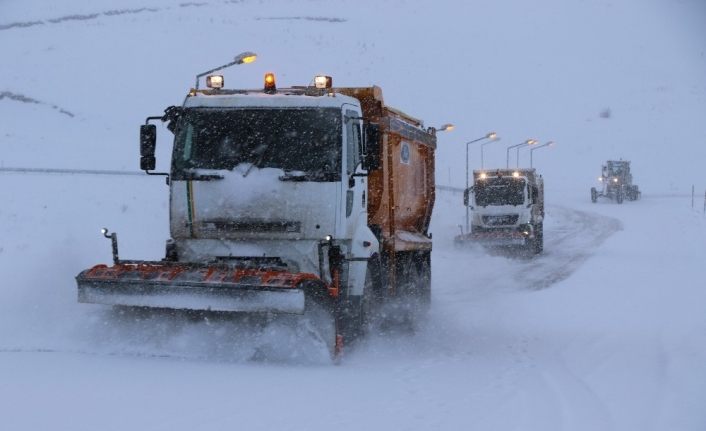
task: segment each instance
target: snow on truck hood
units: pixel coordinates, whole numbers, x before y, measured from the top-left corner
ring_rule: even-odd
[[[194,228],[200,237],[223,237],[238,238],[251,237],[259,235],[306,238],[318,238],[335,231],[336,192],[341,182],[282,181],[281,177],[286,175],[297,176],[295,172],[288,172],[275,168],[257,168],[248,163],[242,163],[231,170],[196,169],[197,174],[222,176],[220,180],[192,182],[192,200],[189,204],[185,186],[177,184],[182,181],[175,181],[171,201],[173,234],[180,235],[189,216],[189,208],[191,206]],[[234,223],[232,222],[263,224],[278,223],[289,228],[279,233],[261,231],[256,227],[254,231],[208,232],[214,229],[228,229],[227,227],[219,228],[218,223]]]
[[[240,94],[209,95],[197,94],[193,96],[188,96],[185,100],[183,106],[187,108],[206,107],[222,108],[259,107],[267,108],[276,107],[303,107],[340,108],[345,104],[359,106],[358,100],[348,96],[337,94],[333,96],[312,96],[297,94],[288,94],[282,90],[284,92],[273,95],[260,92],[251,92]]]

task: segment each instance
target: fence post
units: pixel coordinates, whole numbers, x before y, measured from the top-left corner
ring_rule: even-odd
[[[691,196],[692,200],[691,199],[691,204],[692,210],[694,207],[695,189],[695,187],[696,186],[692,185],[692,192]]]

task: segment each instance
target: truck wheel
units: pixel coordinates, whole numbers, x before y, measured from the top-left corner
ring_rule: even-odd
[[[382,295],[381,265],[376,255],[369,260],[367,269],[363,296],[361,300],[360,315],[360,328],[359,335],[363,335],[369,332],[374,323],[377,312],[383,300]]]
[[[375,256],[369,260],[366,273],[365,284],[362,296],[353,296],[348,298],[343,309],[341,324],[341,333],[344,339],[345,346],[367,334],[372,327],[377,310],[381,302],[380,277],[380,265]]]
[[[591,201],[594,203],[596,203],[598,195],[597,191],[595,188],[591,188]]]
[[[538,254],[542,253],[543,249],[543,223],[539,223],[536,227],[535,234],[535,253]]]
[[[397,316],[402,324],[410,330],[415,330],[419,323],[424,320],[430,307],[431,301],[431,287],[430,252],[412,252],[410,253],[404,253],[404,257],[400,256],[400,264],[398,275],[400,296],[397,300],[400,306],[399,310],[401,313]]]
[[[628,189],[628,200],[632,201],[636,201],[637,199],[637,187],[633,186],[630,186],[630,189]]]
[[[431,304],[431,261],[429,252],[425,252],[420,256],[418,265],[419,285],[420,312],[425,314],[429,311]]]
[[[623,192],[619,190],[616,194],[616,200],[618,204],[622,204],[623,202]]]

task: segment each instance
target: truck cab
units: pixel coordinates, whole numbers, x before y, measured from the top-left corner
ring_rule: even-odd
[[[363,260],[369,258],[378,248],[378,241],[367,225],[366,167],[360,103],[357,99],[340,94],[308,95],[302,90],[284,90],[264,97],[261,91],[206,91],[190,93],[169,126],[175,132],[170,177],[170,258],[178,261],[199,262],[224,261],[252,258],[278,259],[292,271],[318,274],[330,283],[329,271],[321,271],[319,248],[325,240],[335,241],[344,255]],[[351,269],[350,278],[365,278],[365,268]],[[362,286],[362,281],[351,282],[353,286]]]
[[[499,169],[492,171],[474,171],[473,186],[466,190],[463,203],[471,209],[471,222],[470,231],[458,239],[464,239],[490,246],[520,246],[539,254],[543,248],[543,223],[544,213],[543,190],[543,179],[532,169]]]

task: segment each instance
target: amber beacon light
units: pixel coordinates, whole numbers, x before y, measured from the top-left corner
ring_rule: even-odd
[[[276,93],[276,84],[275,77],[274,73],[269,72],[265,74],[264,81],[264,92],[268,94],[272,94]]]

